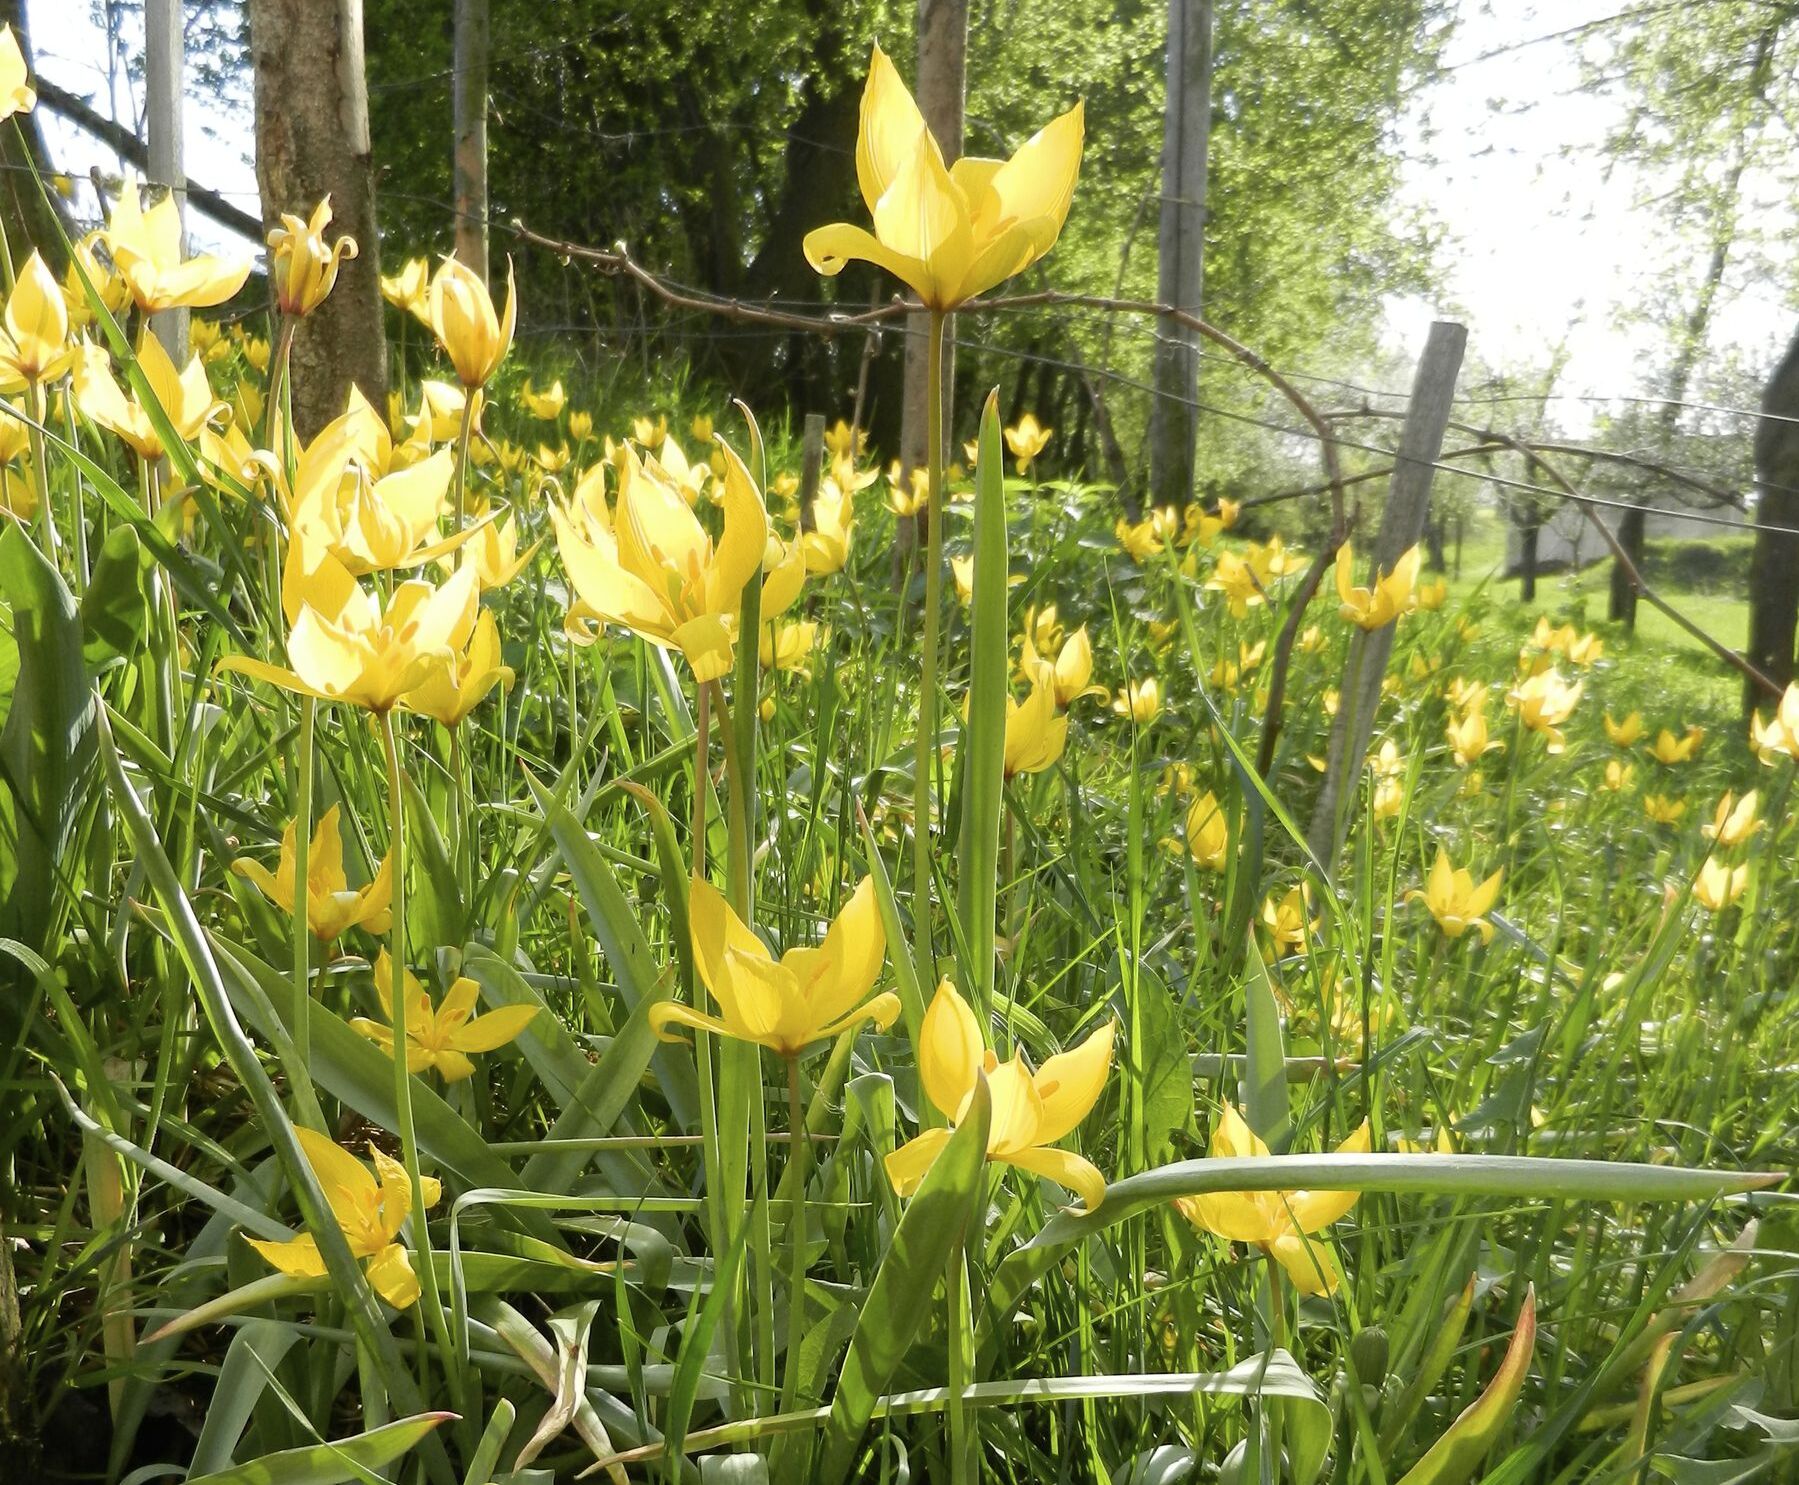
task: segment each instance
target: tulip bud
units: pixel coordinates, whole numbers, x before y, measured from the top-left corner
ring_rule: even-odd
[[[1355,1335],[1350,1344],[1350,1357],[1357,1379],[1364,1385],[1378,1388],[1385,1379],[1389,1362],[1389,1343],[1387,1333],[1380,1326],[1367,1326]]]

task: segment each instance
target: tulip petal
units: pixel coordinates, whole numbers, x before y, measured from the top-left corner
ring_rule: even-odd
[[[1334,1293],[1341,1283],[1342,1274],[1331,1245],[1297,1233],[1284,1233],[1265,1246],[1272,1257],[1279,1262],[1298,1291],[1305,1295],[1326,1295]]]
[[[869,72],[861,102],[856,157],[857,178],[864,200],[871,214],[912,153],[924,147],[936,147],[919,107],[889,58],[879,46],[873,47]]]
[[[847,223],[834,223],[809,231],[803,242],[803,252],[814,270],[827,276],[836,276],[852,260],[867,261],[885,270],[906,284],[929,303],[932,297],[932,281],[930,271],[921,259],[909,256],[885,245],[869,230]]]
[[[1117,1023],[1109,1020],[1077,1047],[1048,1058],[1034,1077],[1043,1104],[1038,1139],[1040,1143],[1051,1144],[1065,1137],[1089,1114],[1102,1094],[1111,1063]]]
[[[722,678],[730,672],[734,653],[734,644],[730,630],[722,616],[715,614],[706,614],[683,623],[673,630],[672,638],[687,660],[697,682],[702,684]]]
[[[320,700],[331,701],[338,699],[335,694],[315,687],[292,671],[246,656],[225,656],[215,666],[215,671],[239,673],[294,693],[313,697]]]
[[[406,1248],[396,1243],[388,1246],[373,1257],[367,1268],[367,1275],[376,1292],[395,1309],[404,1310],[416,1302],[420,1294],[419,1282],[412,1269]]]
[[[314,1239],[309,1233],[286,1241],[271,1241],[245,1237],[245,1241],[281,1273],[296,1277],[312,1278],[325,1276],[327,1270]]]
[[[935,1128],[922,1131],[919,1135],[885,1157],[885,1169],[897,1195],[903,1199],[912,1195],[920,1186],[951,1137],[948,1129]]]
[[[1034,1147],[997,1157],[1014,1166],[1051,1180],[1077,1194],[1088,1212],[1096,1210],[1102,1203],[1107,1183],[1102,1173],[1090,1162],[1075,1152],[1052,1147]]]
[[[922,1022],[918,1055],[919,1076],[926,1095],[937,1109],[947,1117],[955,1117],[974,1088],[982,1064],[984,1045],[976,1015],[947,979],[941,982]]]
[[[1270,1241],[1276,1234],[1267,1209],[1254,1193],[1221,1192],[1197,1194],[1176,1199],[1174,1205],[1196,1227],[1230,1241],[1257,1243]]]
[[[672,1023],[731,1037],[739,1037],[739,1031],[720,1019],[675,1001],[664,1001],[653,1004],[648,1013],[649,1024],[653,1032],[663,1041],[680,1042],[686,1039],[669,1033],[667,1029]]]
[[[451,1038],[458,1051],[478,1053],[493,1051],[514,1041],[526,1030],[539,1013],[539,1008],[533,1004],[501,1007],[473,1018]]]
[[[892,992],[885,992],[843,1016],[818,1028],[814,1039],[821,1040],[831,1038],[864,1021],[872,1022],[878,1030],[887,1030],[900,1015],[901,1007],[898,996]]]

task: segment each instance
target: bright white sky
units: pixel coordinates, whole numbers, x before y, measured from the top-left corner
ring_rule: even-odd
[[[1674,266],[1678,282],[1697,282],[1702,266],[1690,245],[1674,242],[1652,204],[1654,185],[1621,168],[1607,171],[1597,152],[1621,102],[1581,92],[1578,66],[1566,40],[1546,39],[1627,8],[1630,0],[1462,0],[1462,18],[1447,52],[1448,77],[1419,96],[1401,123],[1407,155],[1404,200],[1444,226],[1443,289],[1433,302],[1396,298],[1388,304],[1388,341],[1394,352],[1415,356],[1430,318],[1445,314],[1470,324],[1472,354],[1487,366],[1523,373],[1545,366],[1565,335],[1571,359],[1557,390],[1578,397],[1638,393],[1665,355],[1655,334],[1629,322],[1627,307],[1641,302],[1644,288]],[[109,109],[104,39],[84,0],[28,0],[39,66],[46,76]],[[239,113],[190,92],[185,120],[189,174],[255,211],[247,97]],[[1769,364],[1790,333],[1794,311],[1771,289],[1736,280],[1721,311],[1712,345],[1739,348],[1753,365]],[[109,153],[47,112],[40,115],[58,165],[81,177],[90,164],[117,168]],[[1570,401],[1557,405],[1557,419],[1570,429],[1583,426],[1595,404]],[[141,102],[123,78],[110,109],[131,122]],[[199,218],[192,225],[197,241],[217,246],[221,233]],[[1784,220],[1758,224],[1771,236],[1782,230]]]

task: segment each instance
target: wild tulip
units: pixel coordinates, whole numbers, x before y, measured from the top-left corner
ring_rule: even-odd
[[[717,680],[729,671],[734,652],[736,618],[746,583],[761,574],[769,529],[761,497],[740,459],[730,452],[725,483],[723,533],[715,544],[677,490],[648,470],[634,450],[626,450],[615,510],[601,520],[591,512],[583,519],[553,501],[550,514],[563,564],[578,599],[594,617],[629,629],[661,648],[681,650],[700,683]]]
[[[246,281],[250,266],[248,260],[229,260],[208,254],[182,256],[182,220],[174,196],[165,194],[147,212],[141,208],[137,178],[127,172],[120,195],[111,212],[104,236],[113,262],[130,289],[137,307],[148,314],[178,307],[208,308],[231,299]]]
[[[503,313],[497,316],[485,282],[452,255],[444,260],[431,280],[428,302],[431,328],[450,359],[464,389],[482,388],[489,381],[510,349],[516,321],[516,297],[512,266],[508,263],[507,296]]]
[[[1648,749],[1649,755],[1657,762],[1665,766],[1677,766],[1691,761],[1697,754],[1704,732],[1702,728],[1689,726],[1681,737],[1677,737],[1667,728],[1661,729]]]
[[[491,1052],[516,1040],[537,1016],[540,1007],[533,1004],[504,1006],[484,1014],[474,1015],[480,988],[475,980],[459,976],[437,1006],[409,969],[403,973],[403,992],[407,998],[406,1030],[408,1071],[418,1074],[435,1069],[448,1084],[466,1080],[476,1072],[470,1055]],[[394,1051],[392,961],[384,949],[374,966],[373,979],[384,1021],[355,1016],[349,1023],[352,1029],[376,1044],[391,1057]]]
[[[356,926],[378,936],[389,928],[393,884],[391,856],[383,858],[370,882],[352,889],[344,868],[339,806],[334,804],[322,814],[310,839],[307,861],[306,910],[308,927],[315,937],[328,944]],[[289,821],[283,832],[277,868],[273,873],[255,859],[241,856],[232,862],[232,871],[252,883],[285,914],[294,914],[296,900],[295,881],[297,846],[295,822]]]
[[[495,687],[511,687],[515,672],[503,662],[497,625],[491,610],[482,609],[465,644],[427,666],[422,680],[400,698],[403,709],[429,716],[449,728],[459,727]]]
[[[1221,806],[1213,793],[1209,790],[1194,799],[1187,812],[1185,822],[1186,848],[1195,863],[1204,869],[1222,873],[1227,868],[1230,839],[1228,825]]]
[[[162,459],[167,450],[144,405],[134,396],[128,398],[114,378],[106,354],[96,346],[83,343],[74,362],[73,385],[76,405],[85,417],[116,435],[144,460]],[[157,337],[147,333],[141,337],[135,358],[158,404],[182,441],[195,441],[203,428],[220,420],[228,411],[226,404],[214,397],[202,363],[196,355],[179,374]]]
[[[1112,708],[1115,713],[1130,720],[1139,727],[1149,726],[1160,713],[1161,705],[1159,682],[1155,676],[1129,680],[1113,699]]]
[[[1220,552],[1212,574],[1205,583],[1205,590],[1222,593],[1232,617],[1239,620],[1246,618],[1250,608],[1262,605],[1266,599],[1261,582],[1251,564],[1232,552]]]
[[[670,1026],[687,1026],[762,1045],[784,1057],[795,1058],[812,1045],[867,1022],[885,1030],[900,1014],[899,998],[890,991],[869,998],[885,962],[886,940],[871,879],[864,877],[817,947],[790,948],[777,960],[712,885],[696,877],[690,886],[689,917],[692,947],[699,976],[720,1008],[716,1016],[670,1000],[651,1006],[649,1024],[660,1037],[674,1041]]]
[[[30,82],[22,50],[10,24],[0,27],[0,122],[15,115],[33,111],[36,101],[36,93]]]
[[[1703,864],[1694,881],[1693,897],[1713,913],[1721,912],[1735,903],[1747,888],[1749,868],[1746,863],[1732,867],[1716,857],[1711,857]]]
[[[70,342],[68,309],[61,290],[39,253],[34,250],[19,270],[4,310],[4,333],[0,335],[0,389],[15,390],[26,383],[41,384],[58,379],[70,368],[75,356],[75,346]]]
[[[1644,796],[1643,804],[1645,815],[1651,822],[1668,825],[1677,824],[1684,816],[1688,807],[1686,800],[1654,794]]]
[[[1055,430],[1040,425],[1033,413],[1025,412],[1016,425],[1004,428],[1003,435],[1008,451],[1014,456],[1016,472],[1021,476],[1025,475],[1034,461],[1043,452]]]
[[[353,1257],[366,1261],[366,1274],[375,1291],[394,1308],[404,1310],[416,1302],[421,1290],[405,1246],[397,1239],[411,1211],[411,1184],[404,1166],[372,1144],[367,1148],[376,1170],[373,1175],[354,1155],[307,1126],[298,1126],[293,1130],[326,1198],[331,1217],[341,1229]],[[247,1243],[280,1272],[296,1277],[319,1278],[327,1272],[313,1236],[307,1233],[284,1242],[246,1238]],[[441,1183],[434,1177],[421,1178],[425,1207],[435,1206],[441,1195]]]
[[[380,289],[382,296],[388,303],[412,316],[427,327],[431,328],[430,297],[430,266],[425,258],[413,258],[406,261],[398,273],[380,278]]]
[[[533,390],[529,382],[520,391],[519,400],[522,407],[533,417],[542,421],[554,421],[561,413],[567,401],[562,381],[558,378],[549,388],[541,391]]]
[[[1105,1178],[1089,1160],[1056,1146],[1088,1116],[1103,1092],[1112,1059],[1115,1025],[1110,1020],[1074,1048],[1049,1058],[1033,1072],[1020,1052],[1003,1065],[985,1045],[975,1015],[949,980],[939,984],[920,1034],[919,1079],[926,1097],[953,1125],[964,1116],[982,1074],[986,1076],[991,1109],[986,1157],[1052,1180],[1077,1194],[1089,1213],[1102,1205]],[[886,1157],[886,1173],[901,1198],[914,1194],[950,1140],[950,1129],[928,1129]]]
[[[813,502],[813,526],[801,536],[806,573],[824,576],[841,570],[847,565],[852,544],[854,521],[853,503],[849,493],[832,477],[825,477]]]
[[[316,205],[309,219],[282,212],[279,225],[268,233],[269,278],[279,312],[296,318],[308,315],[321,305],[334,286],[341,264],[358,256],[357,242],[346,234],[327,246],[323,236],[332,219],[329,194]]]
[[[1305,953],[1311,934],[1317,929],[1317,922],[1309,917],[1309,889],[1302,884],[1291,889],[1278,901],[1271,896],[1265,900],[1261,913],[1262,922],[1268,930],[1277,953]]]
[[[1629,749],[1643,736],[1645,730],[1640,712],[1632,711],[1621,722],[1613,720],[1608,710],[1603,716],[1604,730],[1609,741],[1618,748]]]
[[[1294,1191],[1204,1193],[1175,1199],[1174,1205],[1194,1226],[1227,1240],[1257,1247],[1281,1265],[1299,1293],[1310,1295],[1333,1294],[1341,1283],[1341,1273],[1331,1247],[1316,1236],[1350,1212],[1359,1196],[1358,1191]],[[1226,1104],[1213,1134],[1209,1154],[1213,1159],[1268,1158],[1270,1150],[1234,1107]],[[1339,1155],[1365,1154],[1370,1150],[1370,1127],[1365,1120],[1334,1152]]]
[[[1440,847],[1424,890],[1414,889],[1407,893],[1407,901],[1421,900],[1446,937],[1456,940],[1471,928],[1478,929],[1484,942],[1490,942],[1495,930],[1485,917],[1496,901],[1503,877],[1503,868],[1476,885],[1471,872],[1464,868],[1454,868],[1445,850]]]
[[[1041,668],[1053,686],[1056,705],[1064,709],[1083,697],[1108,695],[1106,688],[1090,684],[1093,666],[1092,646],[1087,627],[1083,625],[1065,638],[1055,652],[1054,662],[1039,654],[1029,635],[1025,638],[1021,667],[1027,675]]]
[[[1365,630],[1377,629],[1394,622],[1414,607],[1416,580],[1421,558],[1420,548],[1413,546],[1396,561],[1391,571],[1377,577],[1372,587],[1360,587],[1353,584],[1354,555],[1351,543],[1343,542],[1336,555],[1335,578],[1342,618]]]
[[[1065,749],[1068,725],[1068,716],[1058,710],[1053,681],[1040,666],[1031,676],[1030,690],[1024,703],[1007,697],[1004,746],[1004,773],[1007,778],[1045,771],[1059,761]]]
[[[1752,713],[1750,724],[1750,745],[1763,765],[1770,764],[1778,757],[1799,758],[1799,683],[1791,683],[1786,688],[1771,717],[1765,722],[1760,711]]]
[[[1540,733],[1545,738],[1549,754],[1559,754],[1565,749],[1566,739],[1560,728],[1572,714],[1583,692],[1584,682],[1569,684],[1552,667],[1517,684],[1507,695],[1507,703],[1517,709],[1520,721],[1526,729]]]
[[[1738,801],[1733,792],[1728,792],[1718,801],[1712,821],[1702,827],[1704,835],[1726,848],[1737,846],[1747,840],[1761,828],[1763,822],[1758,819],[1758,792],[1750,789]]]
[[[817,271],[833,277],[851,260],[865,260],[887,270],[913,289],[930,310],[950,311],[1041,259],[1057,239],[1070,205],[1079,168],[1084,128],[1079,103],[1034,136],[1006,162],[967,156],[946,167],[939,145],[889,58],[876,46],[863,98],[856,154],[858,180],[874,231],[840,222],[809,232],[803,244],[806,257]]]

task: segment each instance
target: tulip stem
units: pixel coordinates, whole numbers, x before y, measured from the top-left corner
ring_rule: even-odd
[[[807,1188],[810,1175],[811,1139],[801,1098],[798,1057],[786,1057],[789,1146],[788,1161],[792,1173],[790,1214],[787,1221],[786,1236],[789,1252],[788,1315],[781,1411],[788,1414],[797,1408],[800,1382],[800,1363],[805,1331],[805,1307],[807,1220]]]
[[[971,1341],[965,1241],[958,1240],[952,1246],[946,1278],[947,1332],[948,1433],[951,1485],[968,1485],[971,1475],[973,1439],[970,1435],[965,1393],[971,1380],[969,1346]]]
[[[695,879],[703,879],[705,874],[706,852],[707,793],[709,781],[709,745],[711,689],[708,684],[697,685],[697,707],[695,729],[694,793],[692,815],[692,872]]]
[[[466,512],[466,472],[474,418],[480,393],[478,388],[465,389],[464,403],[459,427],[455,465],[454,492],[454,531],[459,532],[464,529]]]
[[[453,1345],[438,1288],[429,1236],[411,1096],[406,982],[406,862],[404,801],[396,724],[392,710],[380,713],[388,780],[392,889],[389,964],[394,1083],[395,1125],[410,1191],[410,1215],[416,1256],[415,1265],[426,1320],[437,1343],[453,1397],[460,1406],[462,1389]],[[420,1391],[429,1395],[429,1348],[421,1344],[419,1351]]]
[[[747,922],[752,917],[750,792],[751,784],[742,754],[743,738],[733,725],[733,718],[725,698],[721,682],[712,681],[705,688],[714,692],[713,707],[717,711],[727,779],[726,820],[728,829],[727,898],[733,910]],[[750,698],[750,714],[754,715],[753,691]]]
[[[31,379],[28,383],[30,416],[28,424],[28,436],[39,503],[38,512],[44,555],[53,566],[57,564],[58,544],[50,491],[46,443],[42,426],[46,413],[46,400],[42,383]]]
[[[310,894],[309,885],[313,763],[317,700],[309,695],[300,699],[299,728],[294,794],[293,967],[292,1037],[297,1066],[289,1071],[298,1085],[310,1064]]]
[[[925,605],[918,720],[914,754],[913,918],[915,959],[921,984],[935,981],[931,907],[931,840],[938,738],[938,674],[942,594],[943,352],[946,315],[939,309],[930,310],[927,334],[927,485],[924,508],[926,526]]]

